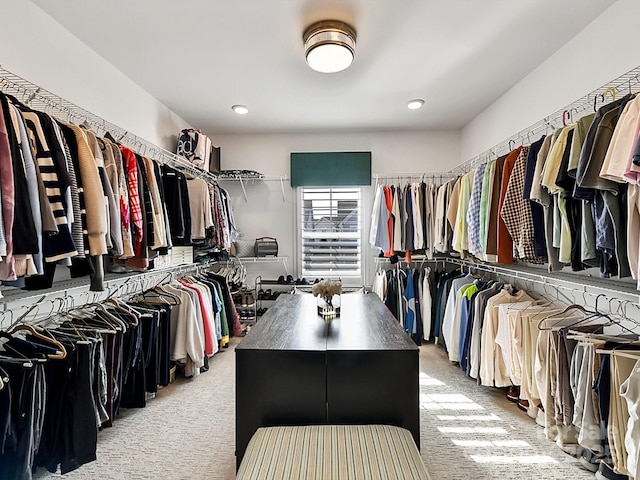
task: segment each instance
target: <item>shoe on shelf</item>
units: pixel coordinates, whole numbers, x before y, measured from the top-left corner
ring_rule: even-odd
[[[264,298],[265,293],[263,289],[259,289],[257,294],[258,300],[263,300]]]
[[[246,300],[246,305],[243,306],[250,307],[254,307],[255,305],[255,301],[254,297],[252,293],[248,293],[245,298]]]
[[[284,275],[280,275],[278,278],[277,283],[280,284],[286,284],[286,283]]]
[[[293,283],[294,285],[294,280],[292,275],[287,275],[286,280],[286,284],[292,285]]]

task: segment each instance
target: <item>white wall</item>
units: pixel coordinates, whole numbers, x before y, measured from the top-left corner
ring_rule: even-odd
[[[449,170],[459,159],[459,132],[453,131],[435,132],[391,132],[291,134],[231,135],[212,136],[214,143],[221,147],[221,169],[246,169],[259,171],[269,177],[290,176],[290,152],[342,151],[372,151],[372,173],[378,174],[444,172]],[[295,265],[296,239],[295,234],[296,205],[293,191],[288,180],[284,180],[284,200],[280,181],[276,179],[265,181],[254,181],[246,185],[247,197],[246,202],[240,184],[236,181],[226,181],[221,184],[230,191],[237,223],[245,239],[250,241],[261,236],[273,236],[278,239],[280,254],[288,256],[289,271],[295,278],[300,274]],[[285,273],[281,264],[269,266],[262,264],[248,265],[249,277],[253,273],[262,272],[272,278]],[[367,188],[364,200],[364,210],[365,232],[369,227],[369,213],[372,206],[373,188]],[[374,252],[369,252],[365,245],[365,282],[370,283]]]
[[[465,161],[493,146],[596,89],[624,73],[640,65],[640,30],[637,25],[637,20],[640,16],[640,0],[618,0],[575,37],[479,115],[462,130],[461,143],[461,161]]]
[[[10,71],[140,137],[171,151],[175,151],[177,135],[181,129],[190,125],[128,78],[66,30],[29,0],[0,0],[0,10],[3,21],[0,30],[0,65]]]

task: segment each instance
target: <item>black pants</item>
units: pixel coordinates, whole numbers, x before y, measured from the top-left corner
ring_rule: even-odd
[[[10,381],[10,390],[6,386],[2,389],[9,391],[3,394],[5,405],[7,401],[6,395],[10,392],[10,426],[4,425],[5,433],[9,433],[4,440],[4,451],[0,458],[0,479],[31,480],[35,453],[38,447],[42,431],[44,417],[46,382],[43,364],[35,364],[31,367],[23,367],[22,362],[16,363],[3,364],[3,368],[7,371]],[[3,415],[4,421],[7,422],[7,416]]]

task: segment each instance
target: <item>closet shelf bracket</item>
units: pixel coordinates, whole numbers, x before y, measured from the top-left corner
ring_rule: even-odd
[[[248,202],[248,198],[245,185],[241,175],[238,175],[237,178],[239,180],[243,193],[244,199],[245,197],[245,202]]]

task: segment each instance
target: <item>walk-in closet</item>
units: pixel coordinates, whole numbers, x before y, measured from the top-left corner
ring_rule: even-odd
[[[517,478],[640,480],[640,66],[637,0],[413,1],[374,0],[206,2],[0,0],[0,225],[0,480],[100,479],[279,480],[428,480]]]

